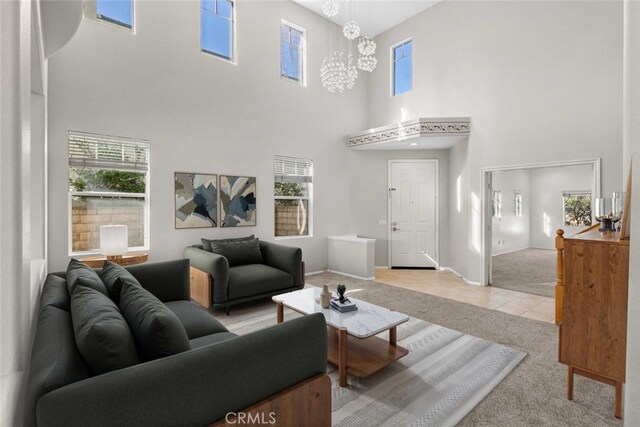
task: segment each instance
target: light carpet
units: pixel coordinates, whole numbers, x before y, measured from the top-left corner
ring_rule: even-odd
[[[338,383],[338,373],[335,366],[329,365],[329,373],[332,383],[333,426],[454,426],[462,419],[498,384],[521,362],[526,353],[415,318],[410,320],[398,326],[398,344],[408,349],[410,353],[389,366],[366,378],[360,378],[349,375],[349,387],[340,387]],[[267,304],[248,312],[243,312],[226,319],[221,319],[232,332],[242,334],[261,329],[275,322],[275,305]],[[285,308],[285,320],[300,315]],[[379,335],[384,339],[388,339],[388,331]]]
[[[614,388],[579,376],[575,377],[575,392],[573,402],[566,399],[566,366],[558,363],[557,356],[558,327],[552,324],[528,319],[444,298],[387,285],[378,282],[353,279],[329,273],[307,277],[307,283],[317,286],[328,284],[334,290],[337,283],[344,283],[350,291],[359,289],[356,297],[406,314],[410,316],[507,346],[527,353],[527,357],[471,411],[459,422],[458,427],[472,427],[565,426],[574,427],[603,426],[622,427],[622,421],[613,417]],[[249,330],[243,323],[264,307],[263,328],[274,323],[275,306],[270,300],[264,300],[233,307],[230,316],[225,316],[224,310],[215,310],[216,317],[235,331],[241,334]],[[294,316],[288,312],[286,318]]]
[[[556,251],[544,249],[534,249],[530,248],[513,252],[492,256],[492,286],[526,293],[554,298],[555,294],[556,267],[557,257]]]

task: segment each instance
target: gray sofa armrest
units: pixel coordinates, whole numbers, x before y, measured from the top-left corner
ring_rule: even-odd
[[[140,283],[143,287],[157,297],[160,301],[164,302],[190,299],[190,263],[188,259],[173,260],[173,261],[149,263],[126,267],[126,268]]]
[[[212,279],[212,288],[213,302],[219,303],[226,302],[228,298],[228,285],[229,267],[228,260],[223,256],[206,251],[196,246],[185,247],[183,255],[190,260],[192,266],[210,274]]]
[[[247,335],[88,379],[58,389],[43,396],[37,404],[37,426],[138,426],[142,425],[165,426],[185,426],[206,425],[223,418],[228,412],[238,411],[316,375],[326,373],[327,339],[326,324],[322,314],[318,313],[291,320]]]
[[[287,272],[293,276],[295,286],[300,286],[304,285],[302,267],[302,251],[300,248],[287,246],[264,241],[260,239],[259,243],[264,263],[270,266]]]

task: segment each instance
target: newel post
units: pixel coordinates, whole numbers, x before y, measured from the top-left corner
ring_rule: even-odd
[[[556,286],[555,293],[555,324],[558,325],[562,322],[562,311],[564,287],[564,236],[564,230],[558,228],[555,240],[555,245],[557,252]]]

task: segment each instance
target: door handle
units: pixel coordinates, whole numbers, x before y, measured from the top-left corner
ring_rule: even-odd
[[[398,228],[394,226],[393,228],[392,226],[392,231],[403,231]]]

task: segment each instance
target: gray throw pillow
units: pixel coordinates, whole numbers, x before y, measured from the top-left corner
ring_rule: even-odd
[[[136,349],[135,343],[129,327],[115,303],[106,296],[86,285],[84,279],[80,278],[71,297],[71,311],[76,343],[78,350],[94,374],[101,374],[135,365],[140,362]]]
[[[68,265],[66,275],[68,295],[73,295],[76,286],[79,279],[82,278],[84,286],[87,286],[107,296],[109,296],[107,289],[96,271],[82,262],[72,258]]]
[[[253,235],[249,235],[251,236],[235,238],[221,239],[217,239],[213,240],[202,238],[201,240],[203,248],[203,250],[210,252],[212,252],[211,242],[224,242],[241,241],[252,240],[256,237]]]
[[[224,256],[228,261],[230,267],[241,265],[256,264],[262,264],[263,260],[259,245],[259,239],[255,239],[251,240],[219,242],[212,241],[211,244],[212,252]]]
[[[133,334],[140,357],[144,361],[153,360],[190,350],[190,343],[186,332],[180,321],[173,312],[148,291],[125,277],[118,278],[123,282],[120,299],[120,308]]]
[[[101,278],[109,293],[110,298],[119,305],[122,284],[121,277],[125,277],[130,281],[140,286],[141,286],[137,279],[127,270],[123,267],[113,262],[105,260],[101,274]]]

